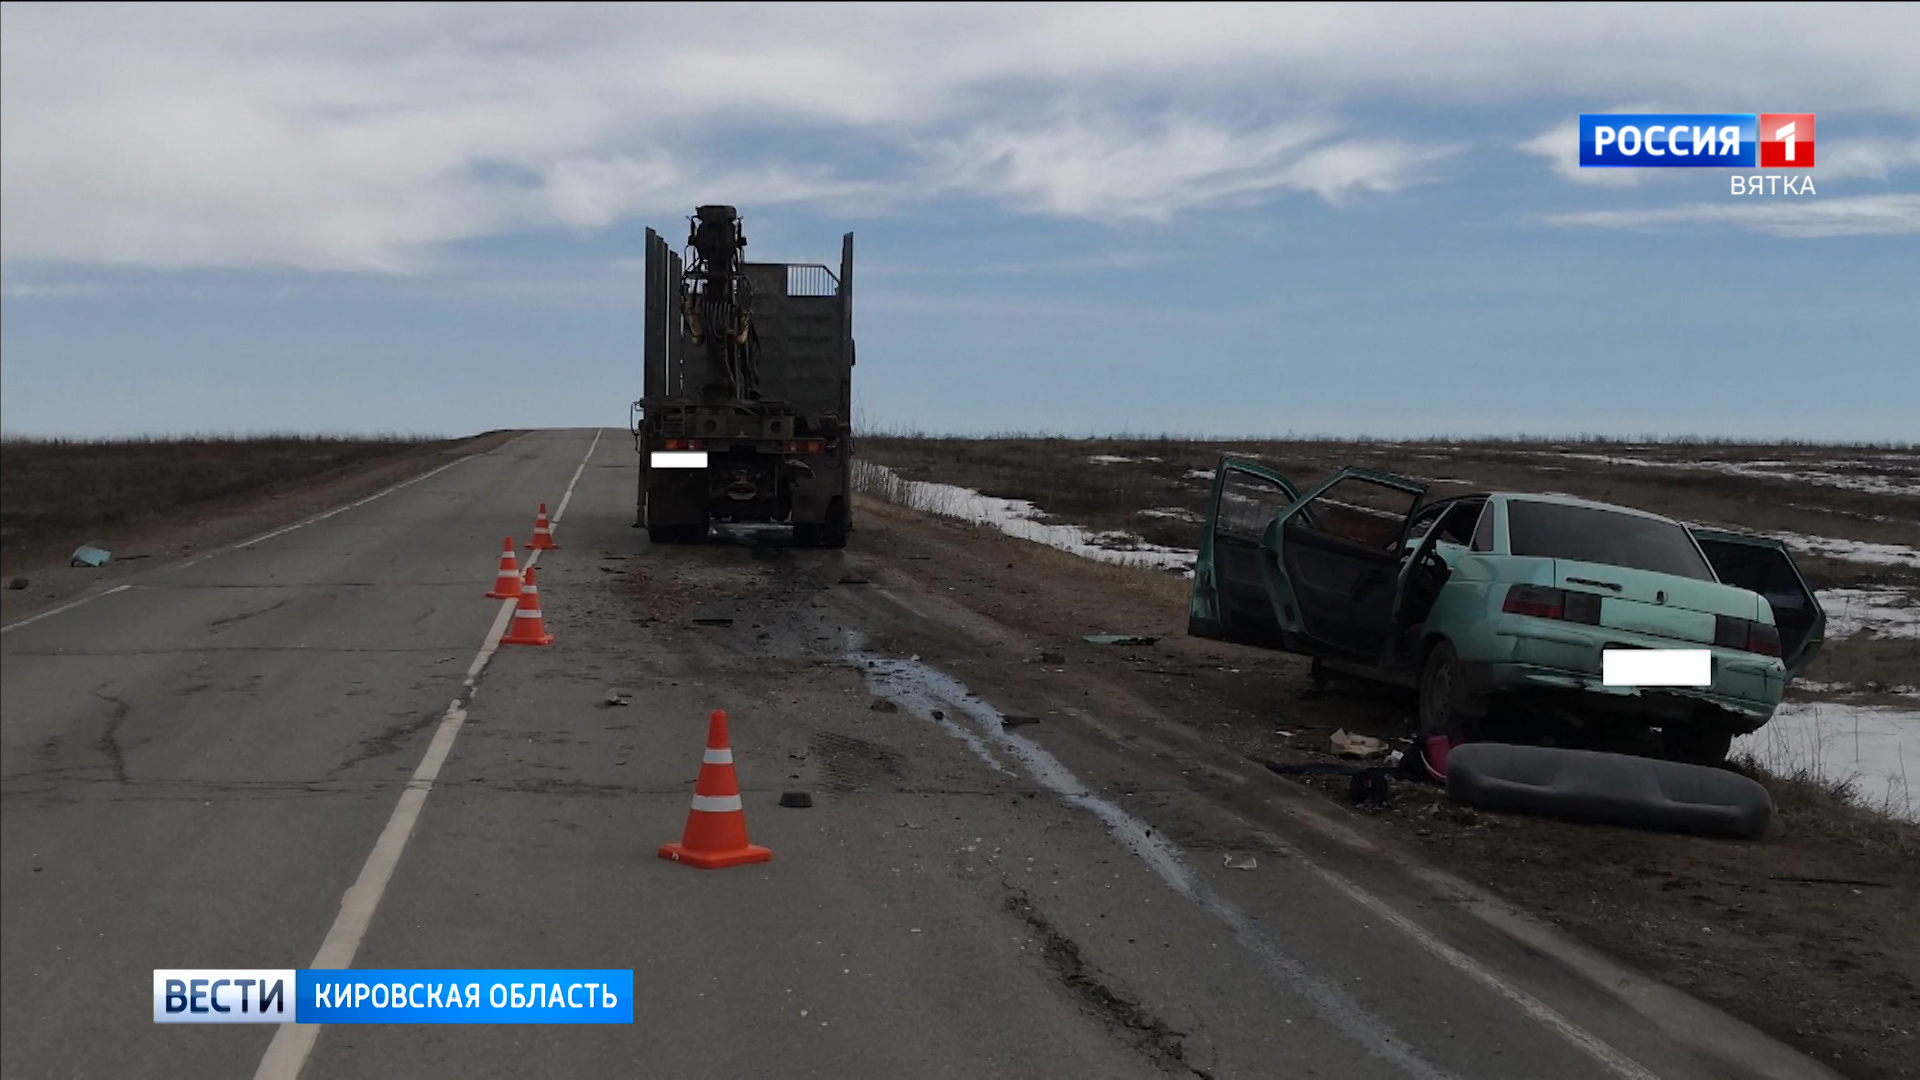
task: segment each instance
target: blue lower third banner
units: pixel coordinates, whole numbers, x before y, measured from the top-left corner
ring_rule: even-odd
[[[546,969],[324,970],[157,969],[154,973],[154,1014],[157,1023],[459,1024],[629,1024],[633,1022],[633,970]]]

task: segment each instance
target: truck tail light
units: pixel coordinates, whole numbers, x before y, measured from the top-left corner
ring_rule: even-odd
[[[677,438],[666,438],[662,449],[671,451],[682,450],[700,450],[705,448],[704,441],[699,439]]]
[[[785,453],[794,454],[817,454],[823,452],[825,445],[825,440],[819,439],[801,439],[784,442],[783,449]]]
[[[1716,617],[1715,645],[1775,657],[1782,657],[1781,639],[1776,627],[1765,623],[1721,615]]]
[[[1573,622],[1589,625],[1599,625],[1602,598],[1597,594],[1532,585],[1515,585],[1510,587],[1502,607],[1504,613]]]

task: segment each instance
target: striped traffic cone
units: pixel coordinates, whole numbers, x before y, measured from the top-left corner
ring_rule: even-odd
[[[508,631],[500,640],[500,644],[531,645],[543,646],[552,644],[554,637],[545,631],[543,618],[539,603],[534,567],[529,566],[525,572],[518,605]]]
[[[546,505],[543,501],[539,505],[536,523],[532,539],[528,546],[528,550],[558,550],[558,545],[554,542]]]
[[[682,841],[661,846],[659,856],[703,868],[721,868],[771,860],[771,850],[748,843],[743,807],[733,763],[725,711],[715,710],[711,715],[708,741]]]
[[[521,596],[521,577],[515,561],[514,548],[511,536],[505,539],[494,589],[485,594],[488,598],[501,599],[512,599]]]

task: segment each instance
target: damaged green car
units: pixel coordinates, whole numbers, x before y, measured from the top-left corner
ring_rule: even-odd
[[[1773,716],[1787,683],[1815,657],[1823,641],[1825,614],[1783,544],[1771,538],[1693,528],[1644,511],[1557,495],[1485,492],[1428,501],[1426,485],[1402,476],[1358,468],[1344,468],[1302,495],[1281,475],[1253,461],[1223,457],[1216,471],[1190,599],[1189,633],[1310,656],[1328,668],[1417,690],[1421,732],[1431,734],[1498,720],[1624,736],[1657,728],[1668,756],[1697,763],[1723,760],[1734,737],[1759,729]],[[1710,654],[1710,682],[1686,686],[1611,685],[1602,677],[1606,651],[1689,648]]]

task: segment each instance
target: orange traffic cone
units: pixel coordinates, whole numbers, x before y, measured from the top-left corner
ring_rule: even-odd
[[[488,598],[503,599],[518,598],[521,594],[521,577],[515,561],[513,541],[508,536],[505,540],[498,571],[496,584],[493,590],[485,594]]]
[[[553,539],[545,502],[539,504],[536,523],[532,540],[528,546],[528,550],[557,550],[558,546]]]
[[[711,714],[708,740],[682,842],[662,845],[659,856],[703,868],[721,868],[771,860],[771,850],[748,843],[744,814],[729,741],[726,712],[717,710]]]
[[[529,566],[525,572],[518,605],[508,631],[500,640],[501,644],[532,645],[549,646],[555,639],[545,631],[543,618],[539,603],[534,567]]]

